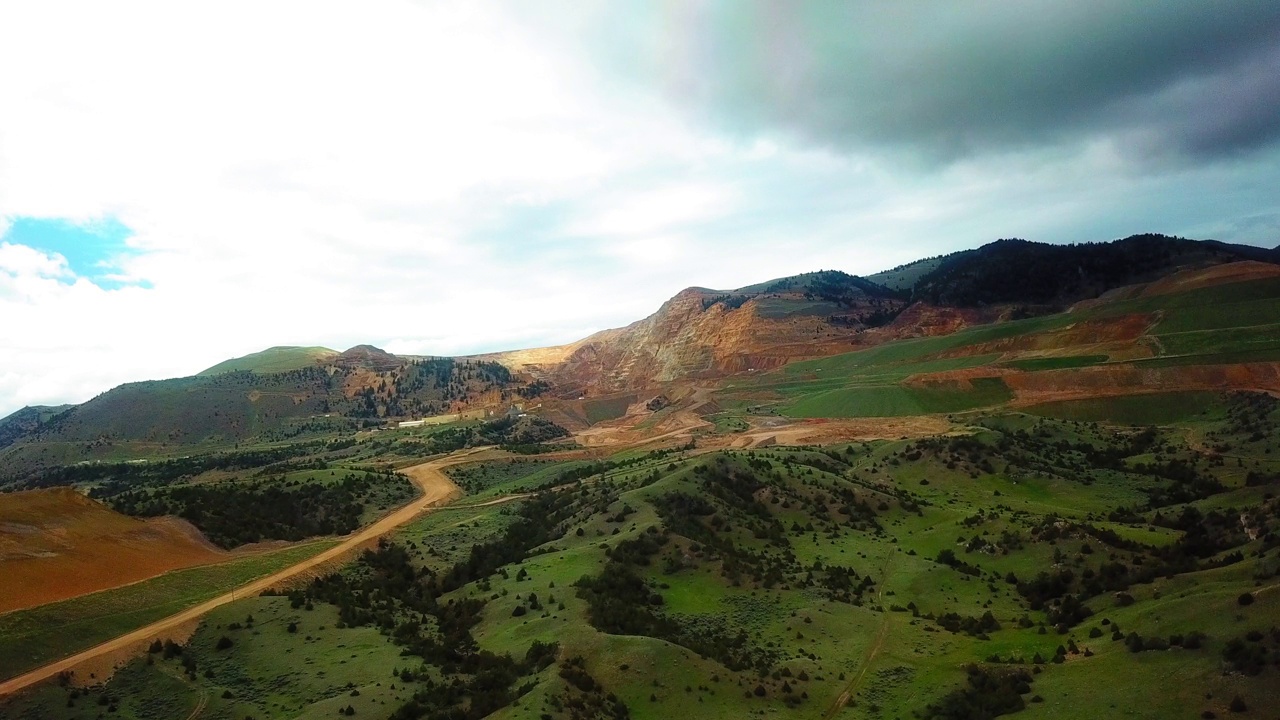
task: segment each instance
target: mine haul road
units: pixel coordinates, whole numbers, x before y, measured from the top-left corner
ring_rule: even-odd
[[[199,618],[219,606],[260,593],[265,590],[336,559],[442,505],[461,496],[463,492],[441,469],[466,462],[471,455],[491,448],[475,448],[401,470],[422,492],[421,496],[370,525],[344,538],[338,545],[280,571],[237,588],[232,591],[71,656],[51,663],[0,683],[0,696],[9,695],[75,667],[85,661],[160,637],[174,628]],[[522,495],[490,501],[482,504],[490,505],[517,499]]]

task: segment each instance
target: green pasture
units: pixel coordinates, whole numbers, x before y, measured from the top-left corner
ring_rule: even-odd
[[[0,615],[0,678],[12,677],[50,661],[70,655],[186,609],[310,557],[334,545],[336,541],[320,540],[217,564],[170,572],[152,579],[63,601]]]

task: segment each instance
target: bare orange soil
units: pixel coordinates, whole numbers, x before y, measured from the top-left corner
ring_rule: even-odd
[[[966,388],[974,379],[999,376],[1015,395],[1012,406],[1021,406],[1056,401],[1176,391],[1214,390],[1235,389],[1280,392],[1280,362],[1263,362],[1226,365],[1151,367],[1127,365],[1109,365],[1036,372],[1026,372],[1003,368],[982,367],[913,376],[906,381],[912,385],[952,385]]]
[[[1128,366],[1104,366],[1033,373],[1016,373],[1005,375],[1004,380],[1016,396],[1015,406],[1050,401],[1172,391],[1242,389],[1272,392],[1280,391],[1280,363],[1246,363],[1248,364],[1147,368]]]
[[[287,583],[294,578],[342,557],[417,517],[424,512],[453,500],[462,494],[461,489],[441,471],[444,467],[471,460],[470,455],[478,451],[469,451],[402,470],[421,490],[422,496],[374,523],[347,536],[337,545],[297,564],[184,611],[67,658],[49,664],[25,674],[0,683],[0,696],[12,693],[55,676],[61,672],[104,662],[103,658],[116,657],[155,638],[170,637],[215,608],[241,598]],[[500,498],[488,504],[504,502],[510,498]]]
[[[0,494],[0,577],[0,613],[16,610],[139,581],[175,569],[224,560],[231,555],[209,544],[192,525],[176,518],[141,520],[123,515],[67,487]]]

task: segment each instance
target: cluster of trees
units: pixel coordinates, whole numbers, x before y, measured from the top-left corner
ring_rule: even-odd
[[[1280,400],[1266,393],[1250,391],[1234,391],[1227,394],[1227,419],[1223,428],[1225,433],[1244,437],[1246,442],[1258,442],[1275,436],[1277,431],[1276,410],[1280,408]]]
[[[376,550],[364,552],[353,568],[315,580],[307,587],[289,594],[294,607],[322,601],[337,606],[341,626],[376,626],[408,654],[439,670],[439,674],[403,669],[399,678],[420,683],[412,699],[392,715],[393,720],[470,720],[482,718],[511,703],[532,688],[532,682],[517,683],[551,665],[559,653],[558,644],[534,642],[521,660],[480,650],[471,633],[486,603],[476,598],[441,600],[443,596],[471,582],[483,581],[504,566],[524,560],[533,549],[564,535],[572,517],[601,511],[610,498],[596,498],[594,489],[585,486],[575,491],[543,493],[518,506],[514,519],[496,539],[474,545],[467,557],[438,573],[415,565],[407,548],[382,540]],[[626,706],[592,680],[588,689],[561,701],[563,707],[582,712],[589,708],[601,709],[606,717],[627,718]],[[587,687],[585,667],[573,661],[565,663],[576,687]],[[530,605],[538,604],[531,594]]]
[[[435,581],[440,592],[448,592],[493,574],[502,566],[523,560],[532,549],[564,535],[566,522],[582,509],[587,497],[585,489],[579,492],[542,493],[522,504],[517,512],[517,520],[509,525],[500,537],[492,541],[473,545],[467,559],[456,564]]]
[[[471,446],[486,445],[498,445],[503,449],[522,454],[535,454],[549,449],[542,443],[569,436],[569,431],[548,420],[532,416],[516,418],[506,416],[474,425],[448,427],[421,438],[401,440],[397,449],[404,452],[430,455],[450,452]]]
[[[816,299],[834,302],[838,305],[850,306],[869,297],[886,297],[886,299],[904,299],[905,293],[888,288],[863,278],[836,270],[818,270],[818,272],[800,275],[804,282],[804,296],[810,300]]]
[[[1002,239],[977,249],[948,255],[940,265],[916,282],[914,297],[937,305],[977,306],[996,304],[1026,304],[1061,305],[1098,295],[1110,289],[1154,279],[1181,265],[1197,261],[1206,263],[1251,259],[1275,262],[1275,256],[1265,249],[1201,242],[1155,234],[1143,234],[1107,243],[1056,245],[1029,242],[1021,239]]]
[[[98,462],[69,465],[39,471],[20,481],[18,489],[29,489],[94,483],[97,489],[93,497],[104,497],[141,486],[169,484],[177,480],[213,470],[233,471],[265,468],[290,459],[310,455],[328,449],[325,441],[312,441],[265,449],[227,451],[165,460],[141,462]]]
[[[702,298],[702,307],[704,311],[717,304],[723,304],[727,310],[736,310],[752,298],[750,295],[737,295],[724,294],[716,296]]]
[[[1203,466],[1209,464],[1195,452],[1183,457],[1168,456],[1173,450],[1158,429],[1148,427],[1131,433],[1110,433],[1096,432],[1090,441],[1072,441],[1062,438],[1054,439],[1046,427],[1031,433],[1023,429],[1003,430],[999,440],[990,445],[974,438],[932,438],[916,442],[918,449],[937,451],[952,469],[963,458],[974,472],[995,473],[993,459],[1006,463],[1006,468],[1065,478],[1090,485],[1099,470],[1148,476],[1161,482],[1143,489],[1149,497],[1147,505],[1151,509],[1202,499],[1225,491],[1226,487]],[[1133,463],[1130,458],[1154,454],[1154,460]],[[1097,432],[1097,427],[1089,423],[1089,427]]]
[[[400,474],[348,473],[333,483],[269,480],[160,487],[147,490],[130,490],[106,497],[106,501],[118,511],[137,516],[177,515],[193,523],[214,543],[225,548],[266,540],[297,540],[320,535],[344,535],[359,527],[360,518],[371,495],[377,492],[388,507],[408,500],[413,496],[412,484]]]
[[[1020,595],[1027,599],[1031,610],[1045,610],[1049,622],[1063,632],[1092,615],[1093,611],[1084,603],[1088,596],[1084,592],[1076,593],[1072,591],[1078,586],[1075,572],[1070,568],[1058,568],[1051,572],[1041,571],[1033,580],[1016,583],[1016,588]]]
[[[957,556],[954,550],[948,548],[940,551],[936,558],[936,562],[950,567],[964,574],[976,577],[981,575],[981,569],[964,561]]]
[[[551,421],[534,416],[518,417],[507,416],[495,419],[481,424],[477,430],[478,444],[494,444],[508,446],[516,446],[537,444],[569,436],[569,431]]]
[[[1251,630],[1241,637],[1233,638],[1227,642],[1222,651],[1223,660],[1234,670],[1251,676],[1259,675],[1268,665],[1280,668],[1280,628],[1272,627],[1269,631]]]
[[[1023,669],[990,669],[971,664],[967,668],[967,686],[953,691],[934,703],[928,705],[920,716],[926,720],[983,720],[1017,712],[1025,708],[1026,704],[1022,696],[1031,692],[1032,675]]]
[[[630,712],[626,705],[612,693],[607,691],[587,670],[585,659],[579,655],[562,662],[559,674],[567,683],[567,692],[551,697],[550,702],[551,708],[559,712],[566,712],[571,720],[629,720]]]
[[[962,633],[982,639],[986,639],[988,633],[999,630],[1001,626],[995,618],[991,611],[986,611],[981,617],[963,616],[953,612],[938,616],[935,621],[939,626],[953,633]]]
[[[526,399],[532,399],[538,397],[551,390],[552,386],[544,380],[537,379],[524,386],[515,389],[516,394]]]
[[[513,379],[509,370],[499,363],[486,361],[458,360],[450,358],[431,358],[411,361],[391,369],[383,370],[377,384],[363,388],[352,402],[335,396],[332,406],[347,416],[368,418],[442,414],[449,411],[454,402],[465,402],[490,390],[506,390]]]
[[[405,547],[382,540],[377,549],[364,552],[352,569],[317,579],[304,589],[290,593],[294,604],[325,601],[338,607],[341,626],[375,625],[395,643],[404,647],[404,654],[421,658],[425,666],[420,669],[405,668],[397,673],[400,681],[417,683],[413,697],[390,716],[394,720],[479,720],[509,705],[534,687],[532,681],[516,684],[551,665],[560,651],[556,643],[533,642],[522,658],[480,650],[471,633],[484,607],[484,600],[465,599],[440,602],[444,584],[428,569],[414,566]],[[456,578],[469,573],[464,570],[445,574]],[[435,668],[437,672],[427,672],[426,665]]]
[[[662,595],[637,573],[637,567],[646,566],[668,541],[666,535],[651,527],[639,537],[620,542],[611,551],[610,560],[599,575],[583,577],[576,582],[577,596],[587,601],[589,620],[594,627],[606,633],[622,635],[637,635],[658,638],[686,647],[704,657],[712,658],[730,669],[743,670],[753,667],[766,673],[776,660],[776,653],[755,644],[743,630],[731,634],[722,625],[706,624],[694,625],[668,616],[660,610],[664,603]]]
[[[1174,634],[1167,638],[1157,637],[1144,637],[1135,632],[1131,632],[1123,638],[1129,651],[1135,653],[1147,651],[1163,651],[1173,647],[1179,647],[1192,650],[1200,649],[1206,636],[1202,632],[1195,631],[1185,634]],[[1118,630],[1113,633],[1113,640],[1120,634]]]
[[[1150,583],[1155,579],[1227,565],[1243,560],[1241,552],[1223,553],[1250,542],[1239,521],[1239,512],[1230,508],[1202,513],[1190,505],[1175,516],[1154,515],[1152,523],[1182,531],[1178,540],[1163,546],[1153,547],[1122,538],[1113,531],[1086,523],[1067,522],[1051,516],[1031,528],[1032,539],[1052,543],[1070,539],[1083,540],[1080,553],[1070,560],[1058,550],[1054,568],[1037,574],[1033,579],[1020,582],[1009,576],[1032,610],[1045,610],[1051,623],[1064,630],[1091,616],[1086,600],[1113,593],[1124,599],[1124,591],[1133,585]],[[1094,552],[1090,543],[1093,539],[1101,542],[1111,551],[1104,555]],[[1113,516],[1121,521],[1129,520],[1131,511],[1123,509]]]
[[[787,532],[776,514],[802,507],[815,519],[804,527],[793,521],[790,534],[818,533],[817,524],[828,537],[837,537],[842,528],[878,531],[874,510],[851,489],[841,485],[812,484],[800,490],[790,488],[767,457],[747,457],[745,466],[720,458],[694,467],[693,473],[701,481],[699,495],[676,491],[652,499],[666,529],[696,542],[700,554],[705,551],[719,561],[721,575],[737,586],[747,580],[765,589],[779,586],[816,588],[835,601],[860,604],[865,593],[875,588],[873,579],[858,574],[854,569],[815,562],[812,566],[804,566],[797,560]],[[814,474],[807,468],[835,468],[842,463],[819,454],[788,456],[781,463],[793,474]],[[759,548],[738,538],[740,532],[763,542]],[[763,500],[765,491],[771,498]]]

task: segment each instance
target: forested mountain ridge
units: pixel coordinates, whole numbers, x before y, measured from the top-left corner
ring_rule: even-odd
[[[966,307],[1006,304],[1065,306],[1122,286],[1151,281],[1181,268],[1206,266],[1248,260],[1280,264],[1280,254],[1276,250],[1210,241],[1199,241],[1156,234],[1141,234],[1110,242],[1057,245],[1005,238],[976,249],[945,256],[935,269],[921,277],[912,288],[912,298],[935,305]]]

